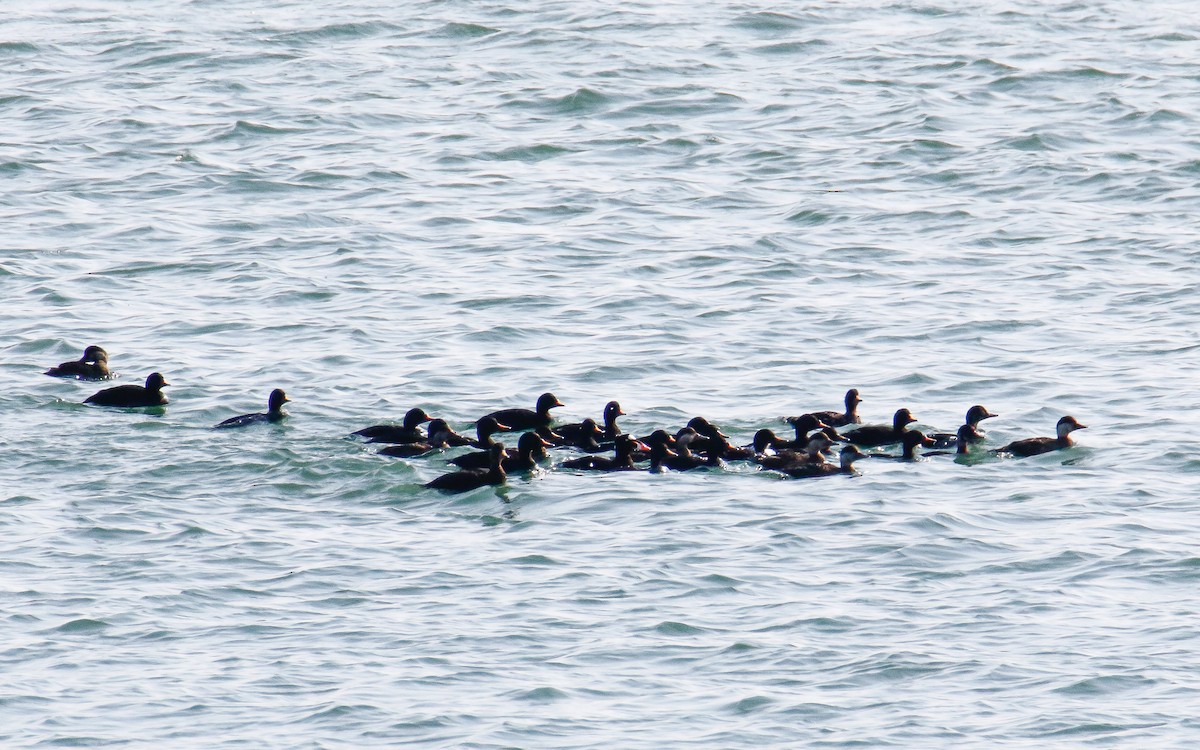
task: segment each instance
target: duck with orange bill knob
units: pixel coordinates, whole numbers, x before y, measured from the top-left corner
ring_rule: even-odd
[[[614,400],[607,403],[604,408],[602,418],[603,424],[601,428],[593,419],[586,419],[581,422],[556,426],[553,430],[562,436],[565,444],[572,444],[580,439],[580,434],[591,434],[593,425],[599,427],[601,433],[595,437],[600,441],[611,442],[621,433],[621,429],[617,426],[617,419],[625,414],[618,402]]]
[[[598,438],[603,437],[603,431],[593,419],[587,418],[577,426],[581,429],[563,432],[561,428],[554,428],[553,432],[561,436],[562,440],[554,443],[560,447],[569,447],[587,453],[599,453],[607,450],[598,442]]]
[[[504,460],[503,465],[506,472],[511,473],[516,472],[533,471],[539,467],[538,461],[548,458],[545,448],[551,445],[544,440],[534,431],[529,431],[521,434],[518,440],[516,456],[511,454]]]
[[[482,468],[488,465],[491,446],[495,444],[494,435],[508,429],[506,425],[501,424],[489,416],[479,420],[476,425],[477,439],[465,442],[461,442],[466,439],[457,434],[453,437],[447,437],[446,442],[452,446],[469,445],[473,447],[482,448],[482,450],[453,458],[449,463],[465,468]]]
[[[103,406],[127,408],[161,406],[167,404],[169,400],[162,391],[163,387],[169,385],[160,373],[155,372],[148,376],[144,386],[128,384],[105,389],[98,392],[85,399],[84,403]]]
[[[381,443],[408,443],[421,441],[425,436],[421,434],[420,428],[422,424],[431,421],[431,417],[422,409],[413,407],[407,411],[401,425],[376,425],[361,429],[351,434],[367,438],[370,442]]]
[[[534,410],[519,408],[505,409],[493,412],[484,416],[493,418],[503,424],[508,425],[508,429],[516,431],[530,430],[551,425],[553,419],[550,413],[552,408],[563,406],[554,394],[548,392],[542,394],[537,400]]]

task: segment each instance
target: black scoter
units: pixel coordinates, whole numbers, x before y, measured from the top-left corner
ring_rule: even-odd
[[[489,449],[490,459],[490,466],[486,469],[464,470],[442,475],[427,483],[424,487],[455,493],[465,492],[488,485],[496,485],[503,484],[508,478],[502,462],[508,456],[503,443],[493,443]]]
[[[216,429],[242,427],[259,423],[270,423],[282,421],[287,415],[283,410],[284,403],[289,402],[284,390],[276,388],[269,395],[267,412],[241,415],[224,420],[215,426]]]
[[[420,427],[423,423],[431,421],[431,417],[420,408],[411,408],[405,414],[402,425],[375,425],[356,431],[351,434],[368,438],[370,442],[385,443],[407,443],[420,441],[425,438],[420,431]]]
[[[139,407],[160,406],[168,403],[168,399],[161,389],[168,384],[160,373],[154,372],[146,379],[145,386],[134,385],[130,384],[104,389],[88,397],[83,403],[105,406],[120,407]]]

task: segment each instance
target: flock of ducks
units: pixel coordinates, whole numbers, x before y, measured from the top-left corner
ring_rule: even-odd
[[[406,458],[436,456],[449,449],[468,446],[480,449],[448,459],[458,469],[436,478],[424,486],[453,493],[504,483],[509,473],[535,470],[550,459],[546,448],[569,449],[581,455],[556,463],[557,468],[588,472],[630,471],[648,460],[648,471],[684,471],[704,467],[720,467],[724,461],[746,461],[790,477],[809,478],[855,473],[854,463],[867,456],[907,461],[917,460],[918,449],[937,448],[924,455],[953,454],[965,456],[986,439],[978,423],[997,416],[981,405],[971,406],[957,432],[929,434],[907,427],[917,421],[907,407],[896,411],[890,424],[862,425],[856,409],[862,400],[856,388],[846,392],[843,411],[817,411],[783,419],[794,431],[794,438],[779,437],[769,427],[758,430],[749,446],[733,446],[726,434],[702,417],[695,417],[674,434],[660,428],[642,439],[623,433],[616,420],[625,414],[617,400],[606,404],[600,421],[585,419],[579,423],[555,425],[551,410],[564,405],[551,392],[540,395],[533,409],[503,409],[483,416],[475,422],[475,438],[458,434],[444,419],[431,417],[420,408],[409,409],[400,424],[378,424],[351,433],[375,444],[385,444],[380,455]],[[147,378],[144,385],[123,385],[103,389],[84,400],[89,405],[129,408],[163,406],[169,401],[161,389],[168,384],[157,371]],[[1087,427],[1069,415],[1058,420],[1055,437],[1037,437],[1015,441],[990,452],[1026,458],[1072,446],[1071,432]],[[46,375],[90,380],[110,379],[107,353],[99,346],[88,346],[79,360],[63,363],[46,371]],[[214,426],[219,429],[282,421],[286,416],[283,406],[289,400],[282,389],[274,389],[268,398],[268,412],[235,416]],[[520,432],[514,453],[494,438],[502,432]],[[861,449],[901,445],[900,455],[866,453]],[[844,444],[835,464],[828,455],[835,444]]]

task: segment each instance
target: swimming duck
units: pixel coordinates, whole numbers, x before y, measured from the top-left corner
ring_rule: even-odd
[[[675,455],[664,458],[664,465],[675,471],[686,471],[704,466],[709,464],[709,458],[703,458],[692,452],[692,445],[702,439],[698,432],[693,427],[687,426],[678,431],[674,437]]]
[[[766,451],[786,446],[789,441],[779,437],[769,427],[757,430],[750,445],[745,447],[750,449],[755,456],[769,455]]]
[[[530,430],[550,425],[553,419],[550,413],[550,409],[564,405],[552,393],[546,392],[537,399],[535,410],[516,408],[500,410],[490,413],[485,417],[492,417],[502,424],[509,425],[508,429],[519,431]]]
[[[663,463],[677,454],[669,448],[669,442],[657,442],[650,446],[649,454],[650,460],[649,472],[654,473],[661,473],[667,470]]]
[[[420,456],[449,447],[449,440],[452,436],[461,437],[449,427],[444,419],[434,419],[429,422],[427,439],[404,443],[390,444],[379,450],[379,455],[404,458]]]
[[[108,359],[107,353],[102,347],[93,345],[86,348],[78,360],[64,362],[47,370],[45,374],[54,377],[69,377],[84,380],[104,380],[109,378]]]
[[[546,447],[551,445],[533,431],[522,433],[518,440],[517,455],[510,455],[503,461],[504,470],[509,473],[521,471],[532,471],[538,468],[538,461],[547,458]]]
[[[918,430],[906,430],[901,438],[902,452],[899,456],[876,454],[871,457],[907,461],[905,462],[917,461],[916,449],[919,447],[931,447],[935,445],[935,441]]]
[[[953,452],[948,450],[942,450],[928,451],[923,454],[926,456],[956,455],[960,457],[970,455],[970,448],[972,444],[984,441],[984,435],[970,424],[963,424],[958,430],[954,440],[955,449]]]
[[[983,405],[973,405],[966,413],[964,425],[969,426],[977,437],[976,442],[984,440],[984,433],[978,429],[979,423],[985,419],[1000,416],[990,412]],[[956,445],[958,438],[958,432],[953,434],[947,433],[934,433],[928,436],[935,441],[935,447],[944,448]]]
[[[622,432],[616,423],[618,417],[626,414],[616,400],[607,403],[603,411],[602,420],[604,424],[597,439],[609,442],[613,441]],[[582,422],[557,426],[553,430],[560,434],[569,443],[578,440],[579,433],[592,432],[588,422],[593,426],[598,426],[594,420],[586,419]]]
[[[421,435],[420,427],[423,423],[431,421],[431,417],[420,408],[411,408],[406,412],[402,425],[376,425],[359,430],[351,434],[368,438],[370,442],[383,443],[407,443],[420,441],[425,437]]]
[[[805,448],[801,450],[790,448],[785,448],[778,451],[773,455],[760,455],[754,462],[767,469],[784,470],[817,464],[825,463],[827,459],[825,453],[832,445],[834,441],[826,431],[833,428],[825,428],[814,433],[808,437]]]
[[[565,427],[578,427],[579,429],[564,432],[561,426],[552,431],[563,439],[557,444],[563,447],[571,447],[586,453],[599,453],[606,450],[596,439],[603,436],[603,432],[593,419],[587,418],[577,425],[569,425]]]
[[[800,466],[783,470],[787,475],[797,478],[806,478],[827,476],[839,474],[855,474],[853,467],[854,462],[866,456],[859,448],[852,444],[843,448],[837,465],[825,462],[823,463]]]
[[[906,425],[916,421],[908,408],[901,408],[895,412],[892,425],[867,425],[841,434],[850,442],[863,447],[869,447],[893,444],[901,442]]]
[[[731,444],[727,435],[703,417],[697,416],[688,421],[687,427],[697,432],[697,437],[693,439],[689,446],[693,451],[698,451],[708,455],[713,451],[718,451],[718,458],[728,457],[732,460],[738,460],[748,458],[753,455],[751,451],[739,448]]]
[[[1071,432],[1080,429],[1084,429],[1088,426],[1079,423],[1073,416],[1064,416],[1058,420],[1056,427],[1056,437],[1036,437],[1015,441],[994,451],[998,453],[1007,453],[1017,457],[1028,457],[1066,448],[1071,447],[1074,443],[1070,436]]]
[[[161,389],[168,384],[160,373],[155,372],[148,376],[144,386],[128,384],[104,389],[88,397],[83,403],[105,406],[132,408],[137,407],[160,406],[168,403],[168,399]]]
[[[283,404],[291,400],[287,398],[284,390],[276,388],[269,395],[267,412],[241,415],[224,420],[215,426],[216,429],[242,427],[259,423],[270,423],[282,421],[287,415],[283,410]]]
[[[442,475],[424,485],[426,488],[437,489],[445,492],[458,493],[464,492],[488,485],[498,485],[506,482],[507,475],[502,463],[507,456],[504,444],[495,442],[489,449],[490,459],[490,466],[486,469],[463,470]]]
[[[615,457],[610,457],[591,455],[565,461],[561,464],[561,468],[590,471],[619,471],[635,469],[633,455],[636,450],[648,450],[647,446],[629,435],[619,435],[615,442]]]
[[[495,444],[494,435],[499,432],[505,431],[509,429],[507,425],[500,424],[495,418],[488,416],[478,421],[476,425],[477,439],[470,440],[456,433],[452,436],[447,435],[446,442],[450,445],[456,447],[466,445],[483,449],[477,452],[465,454],[452,459],[448,462],[464,468],[482,468],[488,465],[491,446]]]
[[[857,412],[857,406],[862,402],[857,389],[852,388],[847,391],[844,398],[845,412],[827,411],[812,412],[812,415],[822,422],[832,427],[839,427],[862,422]]]
[[[828,426],[813,414],[805,414],[797,417],[789,417],[784,420],[793,427],[795,432],[795,438],[781,446],[793,450],[806,450],[808,443],[809,435],[812,431],[826,428]]]

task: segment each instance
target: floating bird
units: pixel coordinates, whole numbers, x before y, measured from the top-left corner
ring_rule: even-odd
[[[269,395],[267,412],[241,415],[227,419],[216,425],[216,429],[240,427],[261,423],[270,423],[282,421],[287,415],[283,410],[283,404],[289,401],[283,389],[275,388]]]
[[[443,419],[434,419],[429,422],[427,439],[407,443],[391,444],[379,450],[379,455],[404,458],[420,456],[448,447],[450,437],[462,437],[452,430]]]
[[[921,447],[931,447],[935,445],[935,441],[918,430],[906,430],[901,438],[902,452],[899,456],[876,454],[871,457],[907,461],[913,461],[917,460],[916,448]]]
[[[901,408],[895,412],[892,425],[867,425],[841,434],[850,442],[863,447],[869,447],[893,444],[901,442],[906,425],[916,421],[908,408]]]
[[[1007,453],[1017,457],[1028,457],[1071,447],[1074,443],[1070,436],[1071,432],[1080,429],[1085,429],[1086,425],[1081,424],[1073,416],[1064,416],[1058,420],[1056,427],[1056,437],[1036,437],[1015,441],[994,451],[998,453]]]
[[[161,389],[168,384],[160,373],[154,372],[146,379],[145,386],[128,384],[102,390],[88,397],[84,403],[104,406],[121,407],[137,407],[160,406],[168,403],[168,399]]]
[[[508,454],[503,443],[493,443],[489,449],[490,459],[490,466],[486,469],[468,469],[442,475],[427,483],[424,487],[454,493],[461,493],[489,485],[496,485],[503,484],[508,477],[502,463]]]
[[[866,456],[859,448],[852,444],[843,448],[840,454],[839,464],[824,463],[801,466],[783,470],[789,475],[796,478],[806,478],[827,476],[839,474],[854,474],[853,463]]]
[[[617,435],[622,433],[616,422],[618,417],[625,415],[619,403],[615,400],[607,403],[604,409],[602,418],[603,424],[597,439],[609,442],[614,441]],[[579,433],[591,433],[589,422],[594,426],[598,424],[594,420],[586,419],[579,423],[566,424],[555,427],[554,431],[560,434],[568,444],[578,440]]]
[[[550,425],[552,421],[550,409],[564,405],[552,393],[546,392],[537,399],[535,410],[519,408],[506,409],[493,412],[484,416],[494,418],[499,422],[509,426],[508,429],[519,431],[530,430]]]
[[[649,450],[646,445],[628,435],[619,435],[615,442],[614,457],[599,456],[591,455],[565,461],[561,464],[561,468],[589,471],[622,471],[635,469],[633,455],[636,450]]]
[[[420,425],[431,420],[430,416],[420,408],[411,408],[406,413],[401,425],[376,425],[361,429],[351,434],[368,438],[370,442],[383,443],[408,443],[420,441],[423,437],[420,432]]]
[[[503,466],[506,472],[532,471],[538,468],[538,461],[547,458],[546,447],[551,445],[533,431],[522,433],[518,441],[516,455],[510,455],[504,459]]]
[[[990,412],[983,405],[973,405],[966,413],[964,425],[969,426],[977,437],[972,439],[976,442],[983,441],[984,433],[978,429],[979,423],[985,419],[1000,416]],[[928,436],[935,441],[935,447],[944,448],[956,445],[958,438],[958,432],[953,434],[945,433],[934,433]]]
[[[68,377],[83,380],[104,380],[110,377],[107,352],[101,347],[93,345],[86,348],[79,360],[64,362],[47,370],[45,374],[54,377]]]
[[[857,413],[857,406],[862,402],[857,389],[852,388],[847,391],[844,398],[845,412],[827,411],[820,411],[811,413],[818,420],[832,427],[839,427],[862,422]]]

